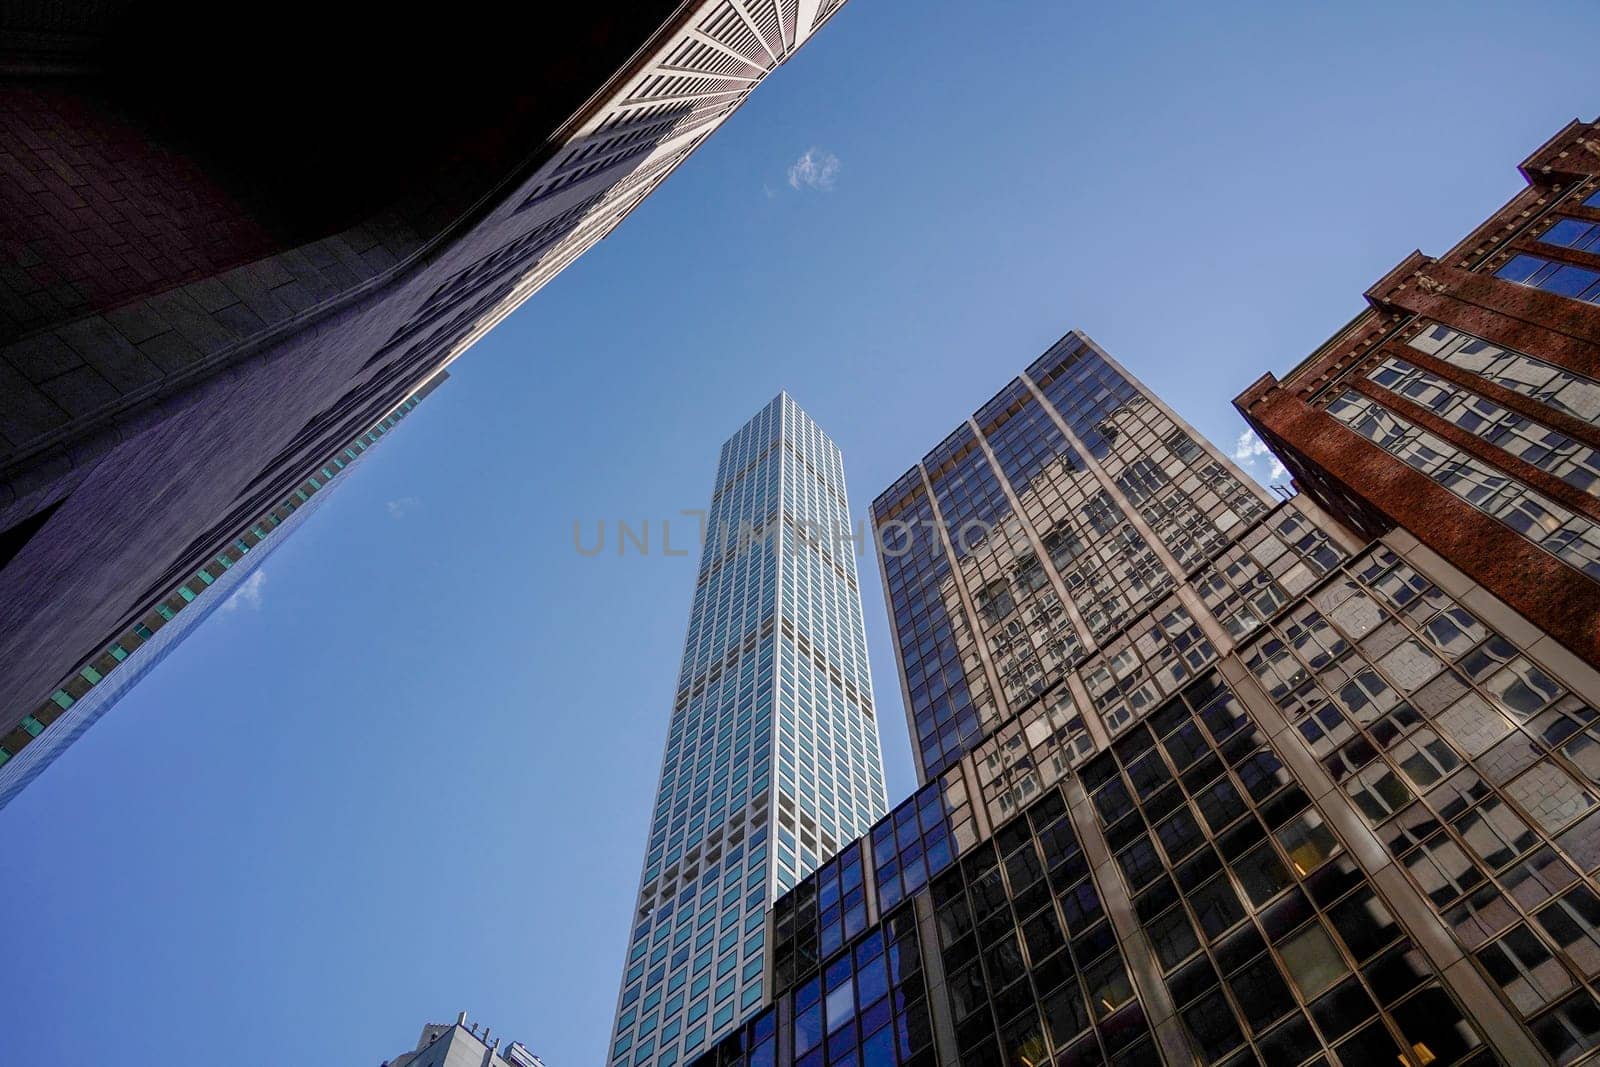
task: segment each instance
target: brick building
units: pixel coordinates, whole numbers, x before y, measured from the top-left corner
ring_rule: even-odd
[[[38,710],[174,587],[209,564],[248,524],[404,403],[468,346],[581,253],[606,235],[841,6],[841,0],[685,0],[540,7],[536,13],[458,11],[377,23],[295,1],[234,27],[209,6],[106,0],[70,5],[30,0],[0,12],[0,738]]]
[[[1573,121],[1519,167],[1528,186],[1451,250],[1435,258],[1415,251],[1366,292],[1368,308],[1282,379],[1266,374],[1235,400],[1240,411],[1292,472],[1300,487],[1355,529],[1375,535],[1401,527],[1512,606],[1567,650],[1591,664],[1600,663],[1600,126]]]

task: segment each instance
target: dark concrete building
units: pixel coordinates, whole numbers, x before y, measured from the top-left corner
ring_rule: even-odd
[[[1085,336],[1068,334],[875,500],[873,518],[922,787],[774,905],[767,935],[771,994],[762,1011],[695,1063],[701,1067],[1181,1065],[1342,1067],[1576,1063],[1600,1051],[1600,675],[1487,587],[1404,530],[1347,527],[1304,492],[1282,501],[1263,491]]]
[[[86,661],[13,729],[0,737],[0,808],[4,807],[216,611],[227,608],[235,594],[258,598],[262,563],[326,502],[335,488],[349,483],[349,473],[449,375],[442,371],[385,417],[343,445],[262,513],[249,516],[217,551],[193,569],[166,576],[147,609],[87,657]]]
[[[1235,404],[1294,475],[1299,486],[1354,529],[1373,535],[1402,528],[1512,606],[1562,647],[1591,665],[1600,664],[1600,125],[1572,122],[1519,167],[1527,186],[1453,248],[1436,257],[1414,251],[1366,292],[1367,308],[1281,380],[1266,374],[1239,397]]]
[[[298,1],[240,13],[197,4],[107,0],[67,4],[26,1],[0,11],[0,737],[37,711],[186,574],[197,573],[252,519],[294,490],[351,440],[386,417],[485,332],[619,222],[835,12],[842,0],[665,0],[432,12],[427,19],[377,19]]]

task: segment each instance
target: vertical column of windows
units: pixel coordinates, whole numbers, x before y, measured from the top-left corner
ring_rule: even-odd
[[[963,577],[973,594],[997,676],[1010,707],[1022,708],[1082,658],[1085,649],[1070,612],[1051,583],[1051,564],[1034,551],[1024,516],[1013,513],[1008,501],[995,526],[977,550],[962,561]],[[1040,468],[1057,457],[1048,448],[1054,441],[1035,439],[1030,433],[1042,415],[1026,387],[1017,380],[974,416],[1008,485],[1020,495]],[[985,481],[995,477],[985,472]]]
[[[920,469],[913,469],[876,503],[874,520],[882,550],[884,576],[893,611],[896,639],[904,670],[915,731],[915,742],[924,778],[950,765],[980,737],[979,720],[994,713],[972,631],[957,593],[949,561],[940,540],[931,502],[923,487]]]
[[[1029,483],[1029,491],[1018,495],[1063,584],[1096,642],[1121,629],[1145,605],[1172,587],[1173,577],[1075,451],[1067,447],[1056,461],[1043,465]],[[1092,451],[1105,446],[1104,435],[1094,429],[1094,403],[1071,389],[1071,379],[1056,377],[1075,365],[1073,350],[1057,347],[1030,368],[1030,375],[1067,425],[1091,431],[1083,445]],[[1102,407],[1132,387],[1124,387],[1092,398]],[[1037,410],[1049,421],[1042,405]]]
[[[976,625],[982,633],[1005,700],[1016,707],[1034,697],[1045,686],[1046,668],[1028,632],[1028,622],[1043,620],[1043,608],[1036,595],[1049,589],[1049,576],[1031,549],[1025,530],[1012,514],[1011,506],[970,425],[962,427],[924,461],[959,573],[957,578],[970,594],[977,612]],[[1056,642],[1069,657],[1078,651],[1078,639],[1059,604],[1055,616],[1064,626]],[[1057,674],[1062,667],[1062,657],[1053,644],[1043,651]],[[979,733],[987,733],[997,724],[998,718],[979,715]]]
[[[1245,651],[1247,665],[1375,830],[1381,842],[1554,1058],[1563,1063],[1600,1044],[1600,909],[1595,874],[1600,864],[1600,714],[1556,681],[1511,642],[1382,546],[1354,562]]]

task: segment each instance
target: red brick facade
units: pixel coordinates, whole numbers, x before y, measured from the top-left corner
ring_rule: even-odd
[[[1555,408],[1408,345],[1407,341],[1437,323],[1591,379],[1600,380],[1600,306],[1495,277],[1493,273],[1520,252],[1600,272],[1600,255],[1537,241],[1561,217],[1600,223],[1600,208],[1582,205],[1600,189],[1600,125],[1573,122],[1520,167],[1529,186],[1452,250],[1436,259],[1415,252],[1365,293],[1369,308],[1281,381],[1267,374],[1237,398],[1235,405],[1295,476],[1297,483],[1343,521],[1367,535],[1399,525],[1590,663],[1600,665],[1600,584],[1349,428],[1325,411],[1330,400],[1351,389],[1569,510],[1600,525],[1599,499],[1369,380],[1368,372],[1389,355],[1399,358],[1583,444],[1600,448],[1600,425]]]

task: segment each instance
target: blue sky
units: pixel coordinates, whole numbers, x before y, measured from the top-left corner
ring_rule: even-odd
[[[1068,328],[1082,328],[1229,451],[1243,428],[1228,401],[1258,374],[1290,367],[1359,309],[1361,292],[1414,248],[1440,253],[1520,187],[1514,165],[1568,120],[1600,111],[1593,57],[1600,11],[1593,3],[1254,5],[919,4],[855,0],[617,231],[485,339],[313,520],[268,561],[251,600],[215,617],[0,816],[0,878],[11,900],[0,977],[8,1024],[0,1061],[36,1065],[109,1049],[120,1064],[377,1064],[462,1008],[561,1067],[601,1062],[694,577],[695,559],[576,554],[573,522],[664,519],[706,503],[719,442],[783,387],[841,444],[856,511]],[[862,580],[892,801],[914,784],[878,576],[867,557]]]

